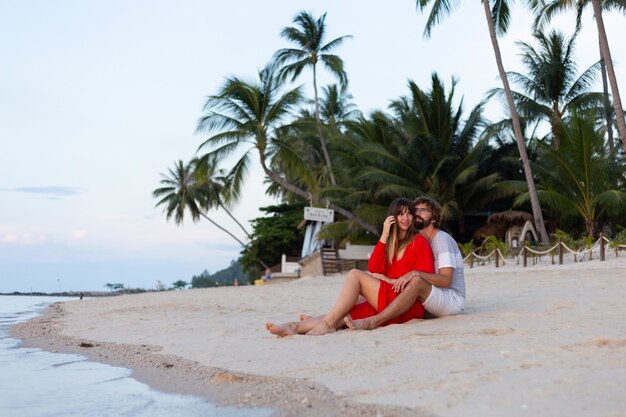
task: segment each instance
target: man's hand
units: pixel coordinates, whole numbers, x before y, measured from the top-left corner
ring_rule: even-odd
[[[402,292],[405,287],[411,280],[415,276],[416,276],[414,271],[412,271],[407,273],[395,280],[393,284],[393,290],[397,293]]]

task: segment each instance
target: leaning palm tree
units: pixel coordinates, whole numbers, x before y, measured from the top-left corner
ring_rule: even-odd
[[[494,52],[499,74],[502,82],[513,126],[514,133],[520,156],[529,192],[535,225],[543,243],[549,243],[549,238],[545,226],[539,200],[537,194],[536,187],[525,144],[519,117],[515,107],[514,100],[502,60],[497,36],[505,33],[510,22],[510,14],[509,5],[506,0],[495,0],[493,9],[490,9],[489,0],[481,0],[483,5],[492,45]],[[420,10],[424,10],[432,2],[432,6],[424,32],[425,36],[430,36],[433,27],[452,11],[455,2],[451,0],[417,0],[417,5]]]
[[[576,9],[577,13],[577,21],[576,25],[577,31],[581,26],[581,18],[584,7],[590,3],[592,4],[599,40],[600,55],[606,70],[613,97],[613,103],[619,135],[625,152],[626,152],[626,123],[617,81],[602,15],[603,10],[612,11],[619,11],[626,14],[626,0],[554,0],[547,2],[534,0],[530,2],[532,9],[537,13],[537,17],[535,21],[535,27],[540,28],[551,20],[552,16],[559,12],[572,9]],[[609,119],[608,129],[611,130],[611,124]],[[609,145],[611,148],[611,137],[609,136],[610,141]]]
[[[302,98],[300,86],[281,93],[279,80],[275,75],[275,66],[271,65],[259,72],[259,83],[248,83],[236,77],[228,79],[217,95],[209,96],[204,107],[205,114],[198,123],[197,132],[212,135],[200,145],[198,151],[209,150],[203,157],[210,158],[221,161],[229,157],[236,152],[243,149],[243,153],[239,158],[232,171],[232,181],[241,182],[251,162],[252,152],[256,151],[261,166],[267,176],[287,191],[307,200],[324,204],[373,233],[378,233],[377,229],[345,208],[339,206],[327,198],[320,198],[309,191],[295,185],[278,172],[272,169],[272,161],[279,152],[282,158],[301,158],[296,152],[289,152],[288,146],[280,140],[279,130],[284,129],[284,121],[293,111]]]
[[[194,171],[195,161],[185,164],[181,159],[175,163],[175,167],[169,169],[167,174],[162,174],[161,183],[163,186],[153,191],[153,196],[159,199],[156,206],[164,206],[167,221],[173,216],[176,224],[181,225],[187,212],[191,215],[192,220],[196,222],[202,217],[237,241],[246,251],[250,252],[249,247],[236,236],[228,230],[216,222],[207,215],[205,208],[210,206],[207,201],[206,183],[203,181],[198,181],[197,175]],[[269,268],[263,261],[257,258],[258,262],[265,268]]]
[[[207,211],[214,208],[221,208],[240,228],[244,232],[248,239],[253,240],[250,234],[232,213],[230,209],[232,204],[240,198],[241,182],[230,181],[230,177],[234,177],[232,170],[229,176],[223,169],[218,169],[217,161],[209,158],[196,158],[191,161],[192,168],[195,176],[196,186],[200,188],[204,195],[202,208]]]
[[[599,63],[594,64],[577,77],[576,63],[573,58],[575,36],[568,38],[558,31],[552,31],[548,34],[536,33],[534,35],[540,46],[536,49],[531,44],[524,42],[518,42],[522,49],[522,61],[526,68],[527,73],[510,72],[506,73],[513,81],[522,87],[523,92],[512,91],[516,107],[526,122],[545,121],[550,124],[556,150],[560,147],[559,127],[566,116],[575,110],[582,111],[591,109],[595,110],[602,105],[603,97],[602,93],[591,92],[591,88],[600,67]],[[504,90],[501,88],[491,90],[490,94],[497,94],[504,97]]]
[[[285,27],[281,32],[281,36],[290,42],[296,45],[296,48],[287,48],[281,49],[275,53],[274,59],[277,64],[283,66],[279,75],[283,79],[290,77],[293,82],[305,68],[311,67],[313,76],[315,115],[318,125],[319,140],[332,184],[336,185],[332,162],[324,139],[321,125],[317,81],[317,63],[321,61],[332,74],[337,77],[342,87],[347,86],[347,75],[344,69],[344,62],[339,56],[329,53],[341,45],[347,39],[352,37],[348,35],[340,37],[325,44],[326,30],[325,20],[326,13],[316,20],[310,12],[302,11],[294,19],[295,27]]]

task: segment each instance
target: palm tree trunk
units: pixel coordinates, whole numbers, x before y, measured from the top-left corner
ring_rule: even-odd
[[[459,232],[460,237],[464,242],[467,238],[466,233],[466,226],[464,213],[460,210],[457,210],[457,217]]]
[[[201,212],[200,214],[207,220],[212,224],[229,235],[230,236],[243,246],[243,248],[255,258],[266,270],[270,267],[267,265],[260,259],[255,255],[252,252],[249,247],[229,231],[215,222],[205,214]]]
[[[243,226],[231,213],[223,204],[221,201],[218,201],[219,206],[223,209],[232,220],[233,219],[251,241],[252,237],[249,233]]]
[[[558,102],[555,101],[553,104],[553,110],[552,108],[553,113],[551,123],[552,132],[554,139],[554,146],[557,151],[560,147],[560,136],[558,126],[561,120],[560,117],[560,111],[558,107]]]
[[[585,226],[588,236],[595,238],[597,237],[597,224],[595,221],[592,216],[585,216]]]
[[[549,243],[549,238],[545,226],[534,180],[525,145],[518,114],[515,107],[511,90],[503,64],[492,18],[488,0],[482,0],[483,4],[493,48],[500,77],[502,81],[511,115],[516,140],[525,175],[536,228],[540,236],[541,242],[545,244]]]
[[[287,190],[305,199],[309,200],[313,199],[311,193],[301,189],[290,183],[277,173],[269,169],[265,163],[264,156],[260,151],[260,162],[265,173],[275,182]],[[338,206],[327,199],[321,199],[319,202],[326,205],[339,213],[348,219],[355,222],[368,231],[376,235],[380,232],[372,225],[363,220],[349,211]]]
[[[336,179],[333,172],[333,168],[332,164],[326,145],[323,135],[320,116],[319,111],[319,104],[317,84],[316,75],[316,66],[314,63],[313,68],[313,75],[314,97],[315,112],[319,137],[322,150],[328,171],[330,180],[332,185],[336,187]]]
[[[603,58],[600,59],[601,67],[603,90],[603,105],[605,113],[606,124],[607,128],[607,137],[609,152],[613,152],[614,147],[613,128],[612,116],[610,106],[610,102],[608,88],[608,83],[606,71],[606,66]]]
[[[604,60],[606,67],[613,97],[615,113],[619,135],[625,153],[626,151],[626,122],[624,117],[624,113],[614,70],[606,33],[602,16],[602,8],[600,0],[592,0],[592,2],[595,18],[597,24],[601,56]]]

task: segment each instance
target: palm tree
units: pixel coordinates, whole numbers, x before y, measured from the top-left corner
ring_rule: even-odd
[[[623,160],[618,160],[615,151],[607,155],[604,150],[603,135],[597,129],[593,118],[582,117],[574,111],[574,115],[559,126],[562,142],[562,146],[558,151],[551,147],[540,145],[539,162],[534,166],[540,178],[539,196],[543,203],[557,212],[564,218],[571,217],[581,217],[588,236],[597,236],[599,220],[603,218],[623,219],[626,214],[626,193],[623,185],[625,165]],[[522,204],[529,198],[526,192],[516,198],[516,204]],[[520,191],[525,191],[525,183],[509,182]]]
[[[322,97],[320,101],[320,118],[331,128],[336,127],[345,121],[352,120],[360,115],[360,112],[352,101],[353,96],[344,90],[338,88],[337,84],[331,84],[333,85],[322,87]]]
[[[272,160],[272,169],[283,173],[293,183],[317,195],[331,183],[324,161],[323,152],[320,145],[318,133],[320,125],[329,143],[335,146],[333,158],[336,162],[333,174],[340,184],[345,185],[346,178],[342,175],[343,165],[338,157],[336,145],[341,139],[345,131],[344,124],[359,117],[360,113],[352,102],[350,94],[333,84],[322,88],[322,93],[320,99],[320,106],[321,126],[317,121],[312,110],[305,108],[300,109],[299,117],[290,125],[278,131],[277,139],[283,145]],[[276,185],[267,190],[273,194],[278,195],[284,191]],[[299,156],[293,159],[293,153]]]
[[[487,140],[480,137],[484,126],[481,103],[472,110],[467,117],[463,117],[462,106],[454,106],[455,81],[447,91],[437,75],[433,73],[430,91],[421,90],[412,80],[408,84],[410,94],[393,101],[391,105],[393,116],[377,111],[367,117],[360,117],[345,124],[346,134],[336,143],[337,159],[343,187],[323,190],[347,201],[360,201],[359,215],[376,222],[383,221],[389,200],[398,196],[413,198],[427,193],[437,199],[443,206],[445,219],[448,225],[457,224],[460,234],[464,233],[464,213],[486,202],[489,196],[496,196],[488,191],[499,178],[498,174],[483,169],[481,165],[490,152]],[[336,226],[335,234],[348,234],[349,230]]]
[[[490,9],[488,0],[482,0],[492,45],[494,52],[499,74],[503,85],[509,110],[512,120],[514,133],[529,192],[535,225],[543,243],[549,243],[549,238],[546,230],[533,176],[526,148],[519,118],[516,110],[512,93],[503,64],[497,37],[505,33],[510,22],[510,11],[508,2],[504,0],[495,0],[493,10]],[[433,3],[425,28],[425,36],[429,36],[433,27],[448,14],[453,10],[453,0],[417,0],[417,5],[420,10],[424,10],[429,3]]]
[[[240,196],[241,186],[241,182],[229,181],[236,176],[233,170],[227,175],[224,170],[217,168],[217,161],[209,158],[196,158],[191,161],[191,164],[197,187],[201,189],[204,196],[202,208],[206,211],[215,208],[221,208],[240,228],[244,232],[248,239],[252,239],[250,234],[232,213],[230,209],[231,204],[237,201]],[[234,170],[238,169],[237,165]]]
[[[568,38],[558,31],[552,31],[548,34],[540,33],[533,34],[539,43],[538,50],[528,43],[524,42],[518,42],[522,49],[522,61],[526,66],[528,75],[515,72],[507,72],[508,77],[521,86],[525,93],[512,91],[516,106],[521,115],[527,122],[542,120],[549,122],[556,150],[560,147],[559,127],[564,117],[575,109],[582,110],[595,109],[602,105],[603,94],[590,92],[591,87],[599,69],[599,63],[592,66],[578,76],[573,56],[575,41],[575,36]],[[490,94],[504,95],[504,90],[500,88],[491,90]]]
[[[202,217],[218,228],[226,233],[234,239],[249,252],[249,247],[232,233],[217,223],[206,214],[206,207],[210,206],[207,202],[206,183],[198,181],[198,177],[194,171],[195,161],[185,164],[182,160],[178,160],[175,164],[174,169],[170,168],[167,174],[162,174],[162,178],[160,182],[163,186],[153,191],[153,196],[159,200],[155,206],[164,206],[167,221],[173,216],[177,225],[182,225],[185,214],[188,211],[195,223]],[[257,258],[259,262],[265,268],[269,267],[263,261]]]
[[[251,152],[256,150],[261,165],[266,175],[273,181],[286,190],[304,199],[324,204],[373,233],[378,234],[377,229],[354,214],[326,198],[320,198],[316,195],[291,183],[282,175],[271,168],[273,159],[280,153],[283,159],[288,157],[294,159],[301,158],[296,152],[292,152],[280,138],[279,130],[289,128],[282,125],[284,120],[302,99],[301,88],[297,87],[283,93],[279,91],[280,87],[279,81],[275,74],[275,67],[271,65],[259,72],[259,83],[248,83],[235,77],[228,79],[217,95],[208,98],[204,108],[205,114],[198,123],[197,132],[212,135],[201,144],[198,150],[212,148],[204,157],[220,161],[228,157],[239,149],[244,148],[243,154],[236,163],[232,171],[232,181],[241,182],[251,160]]]
[[[624,151],[626,154],[626,123],[618,87],[603,19],[602,14],[603,10],[611,11],[616,10],[626,14],[626,1],[622,0],[553,0],[546,3],[534,0],[530,2],[533,9],[537,14],[534,27],[539,28],[551,20],[552,16],[556,13],[576,8],[577,12],[577,20],[576,27],[578,31],[581,26],[581,19],[583,8],[591,2],[593,9],[596,22],[599,41],[600,56],[607,73],[613,96],[613,105],[615,112],[617,127]],[[607,113],[608,123],[608,132],[611,128],[610,117]],[[610,135],[609,147],[612,148],[612,140]]]
[[[457,223],[462,236],[465,232],[464,213],[471,209],[475,209],[498,196],[491,191],[492,186],[501,178],[496,172],[487,172],[481,168],[490,151],[487,137],[480,135],[485,125],[482,114],[484,103],[480,103],[471,110],[467,118],[463,118],[462,103],[456,108],[453,102],[456,84],[454,79],[448,92],[436,74],[433,74],[430,91],[423,91],[413,82],[409,81],[410,96],[391,102],[405,136],[411,137],[412,156],[419,155],[414,164],[419,167],[420,182],[423,193],[433,196],[442,204],[444,217],[448,222]]]
[[[337,38],[325,44],[326,30],[325,20],[326,13],[316,20],[310,12],[302,11],[294,19],[295,27],[285,27],[281,32],[281,36],[290,42],[295,44],[297,48],[287,48],[281,49],[275,53],[274,58],[277,65],[283,65],[280,74],[281,80],[290,77],[293,82],[305,68],[311,67],[313,75],[313,80],[315,115],[318,125],[319,140],[332,184],[336,185],[332,162],[323,136],[320,117],[317,81],[317,64],[320,60],[330,72],[337,77],[342,87],[346,87],[348,80],[343,61],[339,56],[329,53],[341,45],[347,39],[352,37],[348,35]]]
[[[314,116],[314,109],[310,109],[306,106],[299,109],[298,118],[289,125],[277,130],[276,140],[282,145],[272,160],[271,169],[280,172],[292,183],[316,195],[327,185],[331,184],[319,139],[319,127],[323,129],[324,135],[332,145],[343,133],[343,125],[346,121],[355,119],[360,113],[351,101],[352,96],[334,84],[322,88],[322,93],[320,99],[320,109],[321,125]],[[291,201],[292,195],[284,193],[284,189],[275,183],[268,188],[268,193],[281,196]],[[337,178],[342,166],[335,166],[333,174]],[[337,155],[333,155],[335,160]]]

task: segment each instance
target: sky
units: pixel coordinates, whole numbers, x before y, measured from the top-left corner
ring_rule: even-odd
[[[328,40],[344,35],[354,36],[335,52],[344,59],[354,101],[363,112],[387,108],[389,101],[407,93],[408,78],[428,90],[432,73],[436,71],[448,86],[452,77],[458,80],[456,95],[463,98],[465,111],[479,103],[489,89],[500,86],[482,7],[478,1],[465,2],[425,40],[422,35],[426,16],[416,11],[414,0],[376,1],[369,0],[269,1],[233,0],[228,2],[155,0],[56,0],[0,0],[0,292],[105,290],[105,283],[122,283],[128,287],[154,289],[159,280],[167,286],[179,279],[187,281],[206,269],[211,273],[226,267],[239,256],[239,244],[207,222],[184,221],[183,227],[166,221],[151,192],[159,186],[160,176],[179,159],[190,161],[204,137],[193,134],[206,97],[217,92],[227,76],[236,76],[252,81],[277,49],[290,46],[278,35],[300,10],[309,10],[317,16],[327,11]],[[506,70],[522,71],[517,40],[532,42],[530,14],[520,6],[514,6],[513,23],[507,35],[500,40]],[[257,162],[250,170],[242,200],[232,211],[244,223],[263,214],[257,209],[277,202],[264,195],[263,174]],[[626,38],[625,16],[613,14],[604,16],[622,94],[626,96],[626,50],[617,41]],[[580,71],[598,60],[598,41],[591,11],[586,12],[576,50]],[[211,217],[243,239],[243,234],[224,213],[210,212]],[[494,122],[504,115],[500,102],[491,102],[486,114]],[[571,34],[574,16],[570,14],[557,19],[555,25]],[[310,94],[311,74],[306,72],[299,81]],[[322,71],[319,84],[326,85],[333,79]]]

